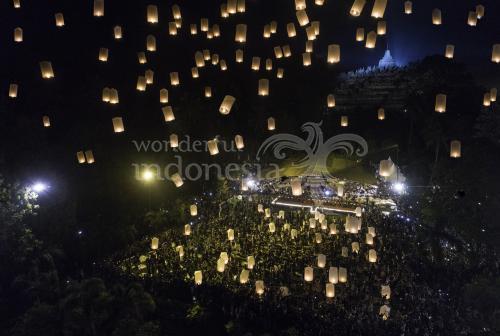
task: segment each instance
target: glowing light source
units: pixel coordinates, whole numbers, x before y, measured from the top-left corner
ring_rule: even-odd
[[[36,183],[32,185],[31,189],[35,192],[37,193],[41,193],[47,190],[48,189],[48,185],[42,182],[36,182]]]

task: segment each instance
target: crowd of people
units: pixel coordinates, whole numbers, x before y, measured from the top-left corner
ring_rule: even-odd
[[[346,216],[333,213],[324,214],[325,224],[307,209],[278,207],[272,204],[273,193],[251,194],[234,196],[224,199],[209,197],[198,200],[196,213],[187,229],[169,230],[157,236],[159,243],[156,247],[151,236],[130,248],[127,256],[114,261],[124,275],[164,284],[183,282],[192,288],[193,300],[218,302],[225,315],[251,325],[259,325],[265,331],[277,326],[292,326],[305,334],[359,334],[368,332],[372,334],[427,335],[468,333],[459,308],[460,298],[450,293],[451,288],[440,288],[443,281],[432,274],[431,263],[426,256],[429,248],[418,239],[419,224],[400,212],[385,214],[375,204],[365,204],[361,218],[361,228],[357,233],[345,232]],[[347,271],[347,281],[334,283],[335,293],[333,299],[326,296],[325,287],[329,280],[329,267],[344,267]],[[376,229],[373,244],[367,244],[366,236],[369,227]],[[305,281],[305,267],[313,267],[313,281]],[[228,255],[222,271],[217,264],[222,252]],[[249,270],[249,280],[241,284],[240,277],[242,270]],[[367,254],[371,248],[377,252],[376,262],[370,261]],[[318,254],[326,255],[326,265],[318,267]],[[264,281],[264,292],[257,293],[256,281]],[[256,266],[248,267],[248,256],[254,257]],[[227,232],[234,229],[234,240],[229,239]],[[390,288],[389,295],[382,293],[382,286]],[[352,242],[359,243],[359,251],[354,250]],[[195,272],[201,272],[202,279],[195,279]],[[334,224],[337,230],[332,230],[330,224]]]

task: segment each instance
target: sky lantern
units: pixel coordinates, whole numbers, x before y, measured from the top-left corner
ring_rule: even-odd
[[[276,129],[275,119],[272,117],[271,117],[267,119],[267,129],[270,131],[272,131]]]
[[[178,148],[179,144],[178,138],[177,134],[173,133],[169,135],[169,144],[171,148]]]
[[[353,16],[357,17],[360,16],[366,3],[366,0],[354,0],[353,4],[350,10],[350,14]]]
[[[170,81],[172,86],[178,86],[180,83],[179,76],[178,72],[171,72],[170,75]]]
[[[238,63],[242,63],[244,60],[244,54],[243,50],[239,49],[238,48],[235,52],[235,61]]]
[[[237,10],[237,1],[235,0],[227,0],[227,12],[230,14],[236,14]]]
[[[201,285],[202,283],[203,278],[202,271],[200,270],[194,272],[194,280],[196,285]]]
[[[279,59],[283,57],[283,52],[281,47],[280,46],[276,46],[275,48],[274,46],[274,53],[276,58]]]
[[[491,102],[496,102],[497,98],[497,88],[491,88],[490,91],[490,98]]]
[[[258,83],[258,95],[261,96],[268,96],[269,94],[269,80],[267,79],[260,79]]]
[[[315,242],[318,244],[322,243],[322,237],[321,233],[315,233]],[[315,222],[314,223],[315,225]]]
[[[476,26],[477,24],[477,13],[474,11],[469,11],[468,16],[467,24],[470,26]]]
[[[244,147],[244,141],[242,136],[240,135],[236,135],[235,138],[235,143],[236,147],[238,150],[242,150]]]
[[[109,103],[109,102],[111,98],[111,89],[107,87],[104,87],[102,93],[102,101],[105,102]]]
[[[283,52],[283,56],[286,58],[290,57],[291,55],[291,50],[289,45],[284,45],[282,48]]]
[[[457,140],[453,140],[450,144],[450,157],[453,158],[460,158],[461,156],[461,142]]]
[[[291,183],[292,195],[295,196],[301,196],[303,191],[302,190],[301,180],[299,178],[295,178],[293,179],[292,179],[290,183]]]
[[[178,20],[182,18],[181,13],[180,7],[176,4],[175,3],[172,7],[172,14],[174,19]]]
[[[237,0],[237,12],[240,13],[244,13],[246,10],[246,5],[245,0]]]
[[[174,120],[175,120],[175,118],[172,107],[170,106],[166,106],[162,108],[162,110],[164,117],[165,122],[170,122]]]
[[[93,15],[96,17],[100,17],[104,16],[104,0],[94,0],[93,9]]]
[[[318,254],[317,259],[317,266],[320,268],[324,268],[326,265],[326,255],[322,254]]]
[[[151,249],[153,250],[157,250],[159,246],[159,238],[155,237],[154,236],[151,240]]]
[[[494,44],[492,48],[492,62],[496,63],[500,63],[500,44]]]
[[[327,97],[327,104],[328,108],[332,108],[335,107],[336,104],[335,100],[335,96],[333,94],[329,94]]]
[[[275,20],[271,21],[269,25],[270,29],[270,33],[273,34],[275,34],[277,31],[277,21],[273,21]]]
[[[383,177],[387,177],[391,175],[394,171],[395,167],[393,162],[391,162],[393,161],[389,159],[387,160],[381,160],[379,166],[379,175]]]
[[[98,60],[102,62],[107,62],[109,54],[109,52],[108,48],[100,48],[99,53]]]
[[[257,295],[259,295],[259,296],[264,294],[265,287],[264,286],[264,281],[260,280],[257,280],[255,283],[255,290]]]
[[[220,258],[217,260],[217,264],[216,268],[217,272],[222,273],[225,271],[225,265],[226,265],[224,260]]]
[[[297,20],[300,26],[306,26],[308,23],[309,25],[309,19],[305,10],[298,10],[296,13]]]
[[[173,36],[177,35],[177,27],[175,22],[169,22],[168,25],[169,31],[169,35]]]
[[[23,42],[23,29],[19,27],[18,27],[14,29],[14,42],[21,43],[19,42]]]
[[[215,53],[213,55],[212,53],[211,59],[212,65],[216,65],[218,64],[220,59],[219,60],[219,55]]]
[[[279,68],[277,69],[277,73],[276,75],[278,79],[282,79],[284,76],[284,70],[283,68]]]
[[[271,28],[269,24],[267,24],[264,26],[263,33],[263,37],[266,38],[266,39],[271,37]]]
[[[378,120],[385,120],[385,109],[383,108],[379,108],[378,111]]]
[[[174,19],[174,22],[177,29],[180,29],[182,26],[182,19],[180,18],[178,19]]]
[[[376,263],[377,261],[377,254],[375,250],[374,249],[370,249],[368,252],[368,261],[371,263]]]
[[[454,45],[447,44],[445,51],[445,57],[451,59],[453,59],[454,55],[454,51],[455,49]]]
[[[169,93],[167,89],[164,88],[160,90],[160,103],[164,104],[168,103],[169,99]]]
[[[351,244],[352,252],[355,253],[359,253],[360,248],[359,243],[360,242],[352,242]]]
[[[65,22],[64,23],[64,18],[63,13],[56,13],[55,16],[55,22],[57,27],[61,27],[64,26]]]
[[[143,52],[139,52],[137,53],[138,59],[139,64],[145,64],[147,63],[147,59],[145,53]]]
[[[479,5],[476,6],[476,9],[477,19],[480,19],[484,17],[485,12],[485,8],[484,6],[479,4]]]
[[[147,8],[147,22],[150,23],[158,23],[158,9],[156,5],[148,5]]]
[[[190,31],[191,35],[197,35],[197,25],[195,24],[190,24]]]
[[[50,127],[51,125],[50,118],[47,116],[43,116],[42,119],[42,123],[44,127]]]
[[[312,27],[316,36],[319,36],[320,32],[320,21],[312,21],[311,23],[311,27]]]
[[[441,25],[442,23],[442,17],[441,10],[436,8],[437,9],[433,9],[432,14],[432,23],[435,25]]]
[[[80,151],[76,153],[77,157],[77,160],[79,164],[82,164],[86,162],[86,160],[85,155],[83,151]]]
[[[331,223],[329,226],[329,234],[332,235],[336,235],[338,232],[337,225],[335,223]]]
[[[247,25],[245,24],[237,24],[236,27],[235,37],[235,41],[241,43],[245,43],[246,41],[247,29]]]
[[[151,35],[148,35],[146,38],[146,47],[147,51],[153,52],[156,51],[156,40],[155,36]]]
[[[84,153],[87,164],[93,164],[95,161],[94,155],[92,150],[86,150]]]
[[[252,70],[257,71],[260,69],[260,57],[253,57],[252,59],[251,68]]]
[[[305,48],[305,52],[310,53],[314,52],[313,51],[313,41],[308,40],[307,42],[306,40]]]
[[[311,54],[310,52],[306,52],[302,54],[303,62],[303,66],[306,67],[310,66],[312,62],[311,59]]]
[[[203,53],[199,51],[198,51],[196,52],[195,53],[195,63],[197,67],[204,67],[205,65],[205,61]]]
[[[191,206],[190,204],[190,215],[194,217],[195,216],[197,216],[198,212],[197,206],[196,204],[192,204]]]
[[[39,63],[40,65],[40,67],[42,78],[47,79],[55,78],[54,77],[54,73],[51,62],[47,61],[43,61]]]
[[[311,26],[310,26],[306,28],[306,33],[308,41],[312,41],[316,39],[316,36],[314,28]]]
[[[205,98],[211,98],[212,96],[212,90],[210,86],[206,86],[204,89],[204,94]]]
[[[373,245],[374,243],[374,239],[373,235],[372,235],[369,233],[367,233],[365,237],[365,241],[367,245]]]
[[[297,35],[296,30],[294,23],[288,23],[286,27],[287,27],[287,34],[289,38],[295,37]]]
[[[200,21],[200,30],[203,32],[208,32],[209,28],[209,22],[207,18],[201,18]]]
[[[137,90],[140,91],[145,91],[147,86],[146,79],[144,76],[138,76],[136,87]]]
[[[307,282],[312,282],[314,278],[314,273],[313,268],[308,266],[309,267],[305,267],[304,272],[304,280]]]
[[[337,186],[337,196],[339,197],[343,197],[344,195],[344,185],[340,183]]]
[[[122,34],[122,27],[118,25],[113,28],[114,38],[118,40],[121,39],[122,39],[123,35]]]
[[[177,188],[181,187],[184,183],[181,176],[177,173],[176,173],[172,175],[171,178],[172,181]]]
[[[123,119],[120,117],[116,117],[112,119],[113,129],[114,129],[114,133],[120,133],[124,132],[124,126]]]
[[[355,210],[355,214],[357,218],[358,216],[358,218],[362,216],[362,208],[360,207],[356,207]]]
[[[371,16],[375,18],[383,18],[387,5],[387,0],[375,0],[372,10]]]
[[[255,258],[252,256],[248,256],[247,259],[247,269],[251,269],[250,270],[254,268],[255,264]]]
[[[386,21],[378,21],[377,24],[377,35],[386,35],[387,29],[387,25]]]
[[[359,41],[364,41],[365,36],[365,32],[364,28],[360,27],[361,28],[357,28],[356,33],[356,41],[361,42]]]
[[[243,269],[240,274],[239,280],[240,282],[240,284],[246,284],[249,280],[249,276],[250,272],[247,270]]]
[[[298,10],[302,10],[306,9],[306,0],[295,0],[295,8],[298,12]]]
[[[199,78],[199,74],[198,69],[197,67],[195,67],[191,68],[192,79],[193,78]]]
[[[226,95],[223,100],[219,108],[219,112],[224,115],[225,115],[229,114],[235,102],[236,98],[232,96],[228,95]]]
[[[413,10],[412,2],[410,1],[405,1],[404,6],[404,13],[408,15],[411,14],[412,14]]]
[[[492,104],[491,103],[490,92],[486,92],[485,94],[484,92],[483,101],[483,106],[488,107]]]
[[[375,31],[370,31],[367,35],[365,47],[370,49],[375,48],[376,44],[377,35]]]
[[[221,252],[219,258],[223,260],[225,264],[228,264],[229,261],[229,257],[227,252]]]
[[[273,59],[267,58],[266,61],[266,69],[267,71],[271,71],[273,67],[272,60]]]
[[[9,97],[12,98],[16,98],[18,94],[18,84],[15,84],[13,83],[9,85]]]
[[[448,97],[444,94],[438,94],[436,95],[435,106],[435,111],[439,113],[443,113],[446,112],[447,98]]]
[[[207,143],[208,148],[210,155],[214,156],[215,155],[219,154],[219,152],[218,145],[216,140],[209,140]]]
[[[338,272],[338,268],[336,267],[330,267],[329,270],[328,275],[328,279],[329,283],[333,284],[337,284],[338,282],[338,276],[339,278]]]
[[[348,116],[341,116],[341,127],[347,127],[348,125]]]
[[[191,226],[189,224],[185,224],[184,227],[184,236],[190,236],[191,234]]]
[[[20,0],[13,0],[13,7],[17,9],[20,8],[21,8],[21,4]]]
[[[337,44],[330,44],[328,47],[328,49],[327,62],[332,64],[340,62],[340,46]]]
[[[347,281],[347,269],[342,267],[339,267],[339,282],[342,283],[346,283]]]
[[[269,233],[275,233],[276,231],[276,226],[274,222],[270,222],[272,223],[269,223],[268,227],[269,229]]]
[[[229,241],[234,241],[235,238],[234,231],[233,229],[228,229],[227,232],[227,236]]]

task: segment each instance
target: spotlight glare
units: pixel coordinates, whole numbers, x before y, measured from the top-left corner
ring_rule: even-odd
[[[47,185],[41,182],[38,182],[34,184],[33,183],[32,190],[37,193],[41,193],[45,191],[48,187]]]

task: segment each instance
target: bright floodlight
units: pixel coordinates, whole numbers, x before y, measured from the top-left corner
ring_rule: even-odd
[[[142,176],[145,181],[150,181],[152,180],[154,176],[152,172],[149,170],[147,170],[143,172]]]
[[[404,193],[404,192],[406,188],[405,184],[401,182],[397,182],[393,184],[392,187],[394,191],[400,194]]]
[[[32,186],[32,190],[36,192],[36,193],[40,193],[44,192],[47,188],[47,185],[41,182],[37,182]]]

